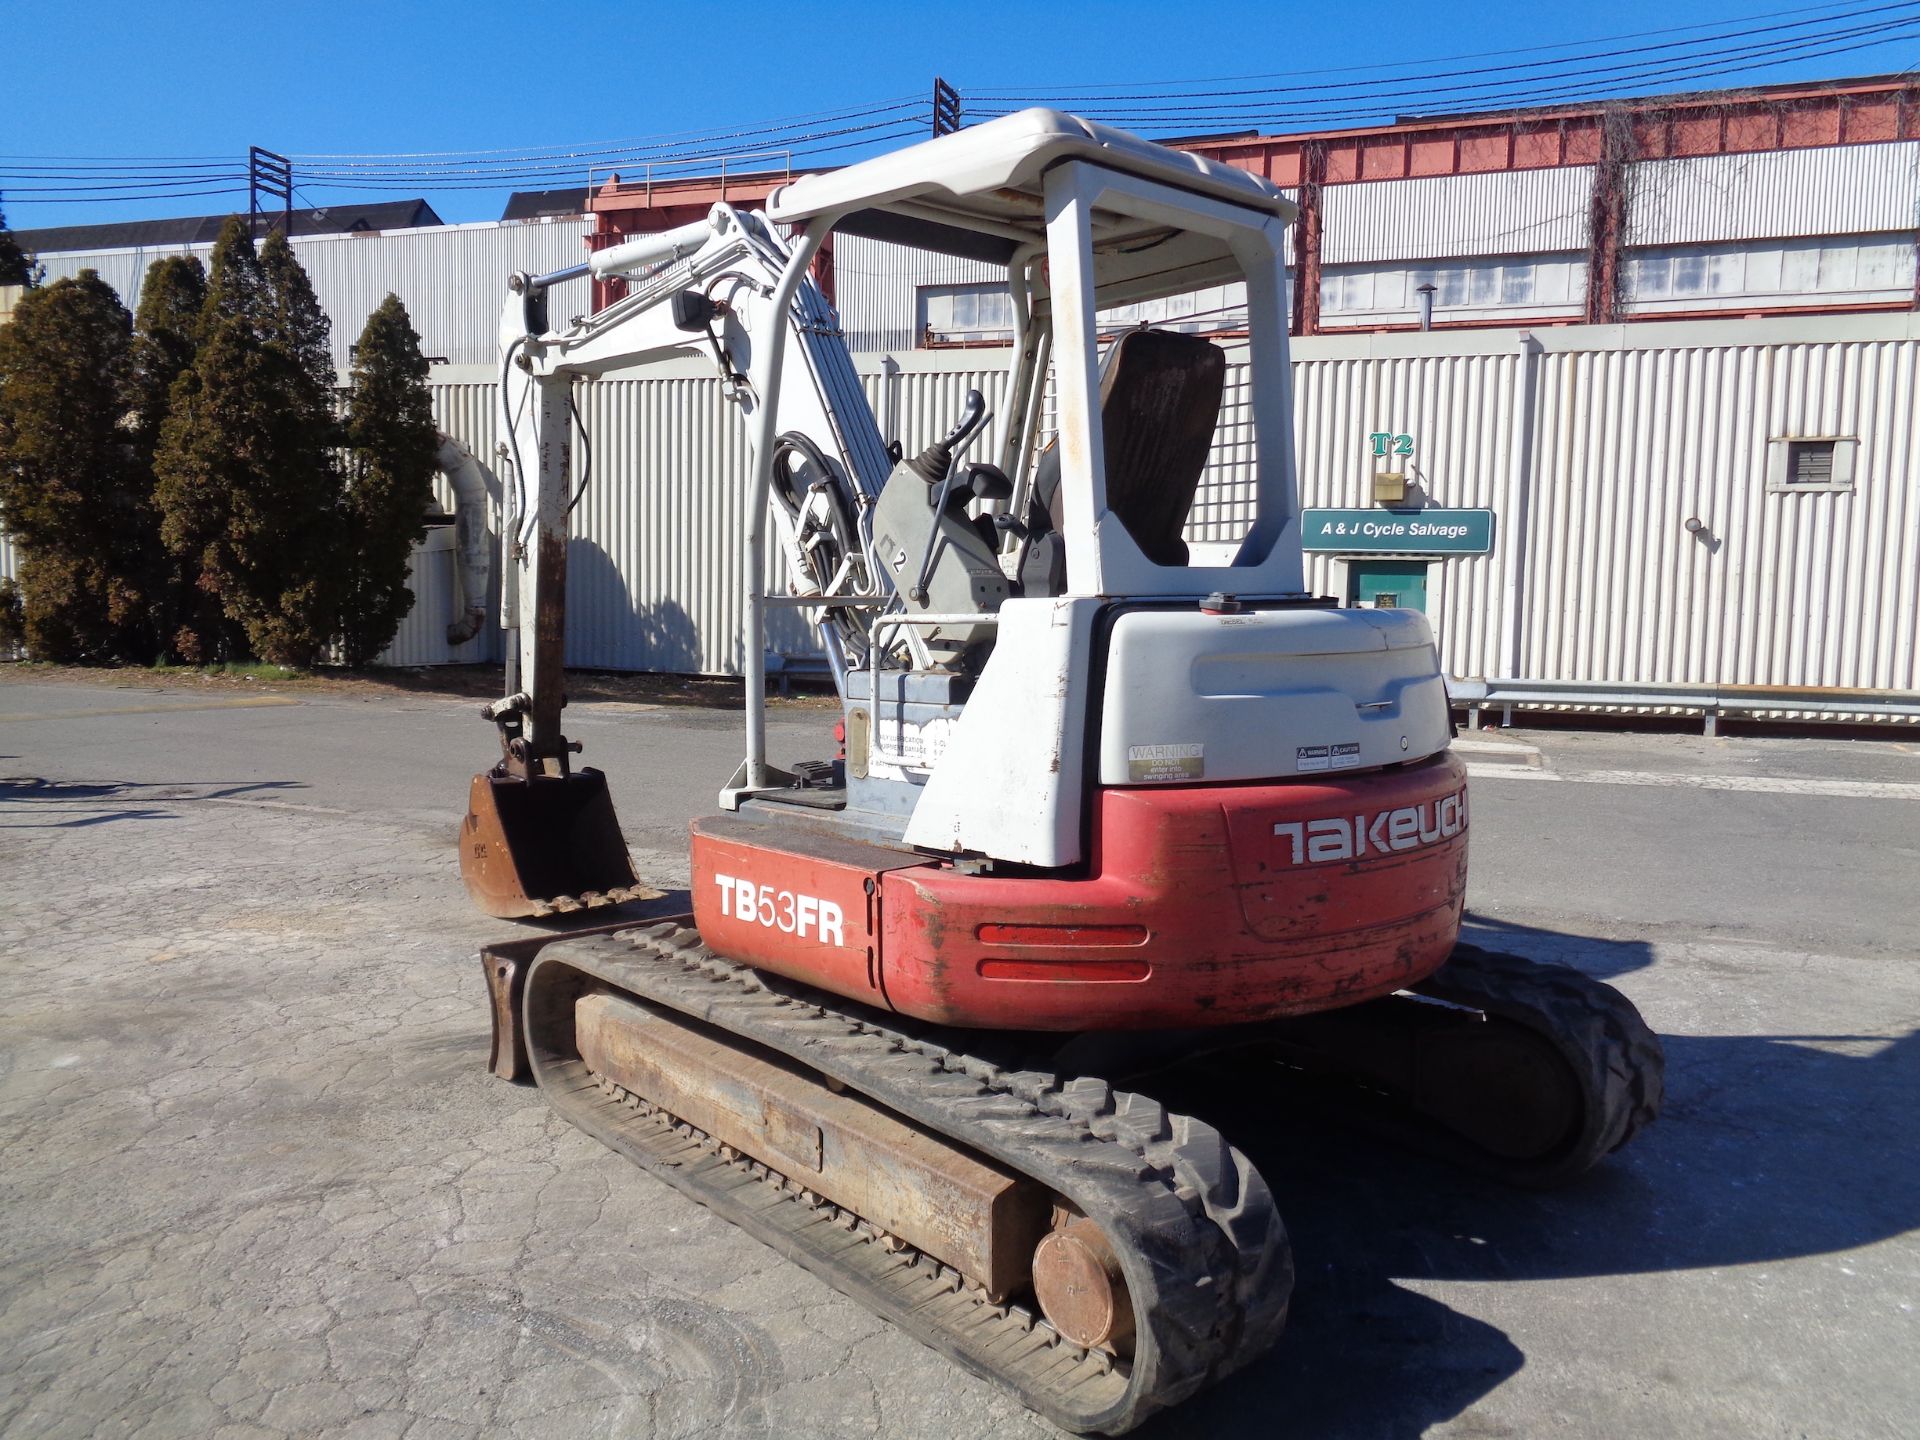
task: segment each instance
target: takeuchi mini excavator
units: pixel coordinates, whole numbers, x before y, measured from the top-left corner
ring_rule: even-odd
[[[1281,1334],[1293,1275],[1287,1236],[1262,1176],[1217,1128],[1153,1099],[1154,1077],[1196,1062],[1263,1107],[1315,1100],[1366,1126],[1523,1186],[1577,1177],[1656,1115],[1663,1081],[1659,1045],[1623,996],[1577,972],[1459,945],[1472,810],[1432,636],[1417,612],[1344,608],[1305,589],[1292,436],[1284,237],[1295,207],[1259,178],[1053,111],[1031,110],[779,188],[760,214],[720,204],[700,223],[619,243],[556,275],[513,275],[500,329],[504,620],[512,630],[499,763],[474,780],[459,855],[472,897],[495,916],[613,918],[605,908],[656,895],[636,877],[602,773],[578,766],[562,729],[568,516],[583,484],[627,484],[621,474],[575,474],[575,384],[676,352],[709,357],[752,442],[738,558],[745,585],[745,757],[691,832],[691,914],[538,934],[486,950],[498,1075],[532,1079],[573,1123],[1065,1427],[1117,1433],[1255,1359]],[[934,435],[884,436],[810,266],[836,230],[1003,266],[1014,334],[994,416],[976,390]],[[840,699],[839,739],[817,756],[770,757],[765,705],[767,620],[785,608],[815,626]],[[1248,368],[1230,486],[1233,534],[1196,518],[1228,383],[1223,349],[1176,326],[1104,325],[1102,314],[1183,313],[1196,294],[1244,296]],[[556,321],[560,287],[588,276],[624,281],[625,295],[590,317]]]

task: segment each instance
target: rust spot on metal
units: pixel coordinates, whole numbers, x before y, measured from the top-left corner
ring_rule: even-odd
[[[1051,1201],[1045,1189],[933,1134],[858,1096],[836,1091],[812,1072],[750,1044],[624,996],[602,993],[582,996],[573,1007],[576,1043],[587,1068],[715,1138],[771,1166],[891,1235],[964,1273],[998,1300],[1025,1286],[1036,1238],[1044,1231]]]
[[[1070,1217],[1043,1238],[1033,1254],[1032,1271],[1035,1294],[1047,1319],[1065,1338],[1088,1348],[1123,1348],[1134,1333],[1133,1307],[1117,1255],[1099,1226],[1084,1217]]]
[[[459,855],[462,878],[474,903],[485,913],[505,918],[524,918],[604,906],[634,899],[656,898],[663,893],[639,883],[602,773],[590,768],[562,775],[522,777],[495,771],[473,777],[467,813],[460,829]]]

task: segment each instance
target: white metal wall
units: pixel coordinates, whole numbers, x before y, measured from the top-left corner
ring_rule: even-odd
[[[1526,336],[1513,332],[1316,338],[1295,342],[1296,441],[1304,504],[1367,505],[1376,430],[1416,437],[1408,475],[1433,504],[1496,510],[1494,553],[1434,564],[1427,599],[1448,673],[1461,676],[1920,689],[1915,633],[1920,597],[1920,318],[1899,315],[1563,328]],[[744,441],[715,383],[684,364],[658,379],[608,379],[582,389],[596,465],[572,569],[572,664],[736,671]],[[948,427],[972,387],[998,410],[1004,350],[861,357],[874,410],[910,451]],[[1195,541],[1234,541],[1251,521],[1244,366],[1235,359],[1216,449],[1187,533]],[[1767,494],[1767,441],[1784,434],[1859,436],[1854,494]],[[485,422],[490,383],[438,387],[443,426]],[[1343,593],[1342,561],[1315,555],[1307,571],[1315,589]],[[792,621],[774,648],[808,654],[812,640]],[[1683,523],[1697,515],[1710,537],[1696,540]]]
[[[833,251],[836,308],[850,347],[858,351],[908,351],[918,345],[917,291],[919,286],[1006,283],[1006,267],[847,234],[834,236]]]
[[[1494,553],[1435,564],[1427,596],[1448,673],[1463,677],[1920,689],[1920,315],[1904,314],[1550,329],[1312,338],[1295,342],[1296,443],[1305,504],[1365,505],[1376,468],[1367,437],[1378,430],[1415,436],[1408,474],[1433,503],[1497,511]],[[681,362],[583,385],[579,396],[594,466],[570,566],[570,663],[593,667],[738,672],[745,446],[739,419],[698,364]],[[875,411],[910,451],[947,429],[971,386],[998,408],[1005,351],[962,351],[859,358]],[[1193,540],[1235,540],[1248,522],[1243,368],[1230,366],[1228,405],[1189,533]],[[1857,436],[1853,493],[1767,493],[1768,443],[1783,435]],[[435,372],[438,423],[493,464],[492,372],[470,366]],[[395,663],[437,663],[448,649],[429,621],[451,583],[427,556],[421,600],[391,655]],[[1344,590],[1338,561],[1314,556],[1309,581],[1326,594]],[[800,656],[814,643],[790,615],[773,648]],[[11,552],[0,540],[0,573],[12,573]]]
[[[331,322],[334,361],[343,379],[348,372],[348,348],[356,342],[368,316],[390,292],[400,296],[427,354],[458,364],[492,362],[497,354],[497,326],[507,278],[513,271],[547,272],[582,262],[587,220],[580,218],[517,222],[489,222],[381,232],[295,237],[292,244]],[[205,263],[212,245],[176,245],[58,253],[39,257],[50,281],[93,268],[135,310],[149,265],[171,254],[197,254]],[[583,289],[573,300],[583,310],[587,302]]]
[[[1527,596],[1519,611],[1526,678],[1916,689],[1915,626],[1920,614],[1920,423],[1916,422],[1920,329],[1908,321],[1906,337],[1870,341],[1551,353],[1541,358],[1533,518],[1523,546]],[[1769,440],[1784,435],[1858,436],[1853,493],[1768,494],[1764,481]],[[1689,517],[1707,527],[1698,537],[1685,531]]]
[[[1568,166],[1532,170],[1335,184],[1322,189],[1324,235],[1321,259],[1328,264],[1374,261],[1580,250],[1586,247],[1593,166]]]
[[[1636,246],[1873,233],[1920,229],[1920,140],[1644,161],[1629,168],[1628,244]]]
[[[453,603],[457,553],[452,526],[431,528],[422,544],[416,546],[407,583],[415,598],[412,608],[402,620],[391,645],[375,663],[388,666],[416,666],[476,663],[496,659],[492,627],[458,646],[447,643],[447,626],[457,618]]]
[[[1316,507],[1369,506],[1373,473],[1402,463],[1409,478],[1434,505],[1506,509],[1504,490],[1513,452],[1519,354],[1511,345],[1504,351],[1474,354],[1389,354],[1301,360],[1296,363],[1296,447],[1303,505]],[[1459,677],[1497,674],[1500,602],[1509,556],[1497,545],[1493,555],[1452,560],[1429,568],[1427,604],[1446,672]],[[1319,593],[1344,596],[1346,579],[1341,561],[1318,554],[1308,557],[1308,582]],[[1379,431],[1416,437],[1416,455],[1404,462],[1375,460],[1366,436]]]

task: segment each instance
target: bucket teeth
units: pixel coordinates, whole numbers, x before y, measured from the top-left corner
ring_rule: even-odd
[[[665,892],[650,886],[640,884],[635,886],[616,887],[603,891],[586,891],[577,896],[562,895],[535,902],[534,916],[541,917],[609,908],[626,903],[644,901],[662,898]]]

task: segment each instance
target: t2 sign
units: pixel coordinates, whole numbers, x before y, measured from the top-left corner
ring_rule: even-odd
[[[1372,432],[1368,437],[1373,458],[1383,458],[1391,455],[1397,457],[1411,457],[1414,452],[1414,437],[1409,434],[1396,434],[1389,432]]]

